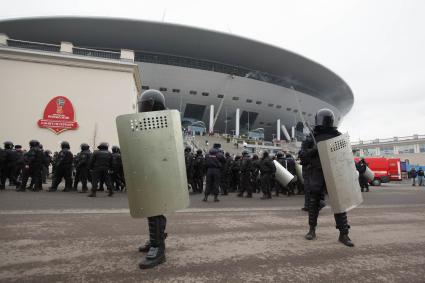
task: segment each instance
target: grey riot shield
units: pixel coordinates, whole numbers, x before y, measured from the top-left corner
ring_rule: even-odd
[[[276,168],[275,177],[275,178],[282,186],[286,187],[294,178],[294,176],[284,167],[278,162],[275,160],[273,160],[273,162]]]
[[[322,141],[317,144],[320,159],[324,175],[331,206],[334,213],[339,213],[346,212],[360,205],[363,201],[356,171],[354,159],[348,134],[344,134],[328,140]]]
[[[154,216],[176,211],[185,208],[189,205],[189,199],[184,154],[184,150],[180,118],[178,110],[165,110],[124,115],[118,116],[116,119],[119,141],[122,154],[122,158],[127,191],[131,216],[136,218]]]
[[[298,180],[302,183],[300,184],[304,184],[304,180],[302,174],[302,165],[297,162],[296,165],[295,170],[296,168],[296,173]]]
[[[370,181],[374,180],[374,173],[367,165],[366,167],[366,171],[364,172],[364,176],[366,177],[368,181]]]

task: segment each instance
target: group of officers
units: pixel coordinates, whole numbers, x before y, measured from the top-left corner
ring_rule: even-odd
[[[227,195],[231,192],[238,192],[237,197],[243,197],[252,198],[253,193],[263,193],[262,199],[271,199],[273,190],[276,196],[280,194],[284,194],[288,196],[295,194],[295,188],[298,188],[298,193],[302,195],[303,189],[301,183],[296,181],[292,182],[286,187],[281,186],[275,179],[275,174],[276,170],[273,160],[275,160],[288,170],[292,175],[296,176],[296,161],[290,153],[279,152],[274,156],[270,156],[268,152],[264,151],[260,157],[256,154],[250,155],[249,150],[243,150],[241,154],[233,157],[228,152],[224,153],[219,144],[215,144],[204,157],[203,151],[199,148],[194,155],[190,146],[185,147],[185,155],[186,171],[189,185],[192,189],[192,193],[204,193],[204,201],[207,201],[209,195],[213,195],[216,202],[219,201],[218,194]],[[203,186],[205,178],[206,183],[205,190]]]
[[[45,150],[38,140],[31,140],[29,143],[29,151],[24,151],[21,145],[14,145],[9,141],[4,142],[4,149],[0,149],[0,189],[5,189],[7,178],[10,186],[16,186],[17,191],[23,192],[28,189],[34,191],[39,191],[43,190],[42,184],[46,184],[46,180],[49,172],[49,166],[52,165],[52,171],[53,175],[52,182],[49,192],[56,192],[60,183],[64,180],[65,184],[64,192],[76,190],[80,181],[82,185],[82,193],[88,192],[88,182],[91,182],[91,192],[88,197],[95,197],[98,189],[103,190],[103,183],[107,186],[108,196],[112,196],[115,190],[122,191],[125,187],[125,183],[121,156],[119,147],[115,146],[112,147],[112,152],[109,151],[109,145],[104,142],[100,143],[96,150],[92,153],[87,143],[80,144],[81,151],[74,156],[70,150],[70,144],[66,141],[61,142],[60,147],[60,151],[55,153],[52,158],[50,150]],[[31,180],[29,187],[26,187],[30,178]]]

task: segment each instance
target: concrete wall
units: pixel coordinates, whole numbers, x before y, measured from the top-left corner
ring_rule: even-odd
[[[117,115],[135,112],[138,90],[133,72],[134,64],[111,64],[110,69],[107,63],[86,62],[90,59],[81,59],[80,63],[67,57],[55,58],[55,62],[48,58],[28,55],[21,60],[17,57],[9,58],[0,55],[0,91],[1,95],[0,114],[0,142],[10,140],[27,148],[29,139],[37,139],[43,144],[45,149],[58,150],[60,141],[67,140],[71,145],[71,150],[75,153],[79,151],[79,146],[82,142],[86,142],[91,146],[96,145],[100,142],[105,141],[111,145],[118,144],[115,121]],[[42,118],[45,107],[54,96],[66,96],[74,105],[75,119],[79,125],[78,130],[69,130],[57,135],[48,129],[38,127],[37,121]],[[37,60],[32,60],[34,56]]]

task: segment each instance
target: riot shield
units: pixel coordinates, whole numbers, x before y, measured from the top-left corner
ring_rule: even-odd
[[[346,212],[360,205],[363,201],[356,171],[354,159],[348,134],[344,134],[328,140],[322,141],[317,144],[320,159],[324,175],[331,206],[334,213],[339,213]]]
[[[375,176],[373,171],[367,166],[366,167],[366,171],[364,172],[364,176],[366,177],[368,181],[372,181],[374,180],[374,176]]]
[[[117,117],[116,120],[127,191],[131,216],[135,218],[154,216],[172,212],[186,208],[189,204],[189,200],[182,133],[181,128],[180,115],[177,110],[165,110],[122,115]]]
[[[275,178],[282,186],[286,187],[294,178],[294,176],[284,167],[277,161],[275,160],[273,160],[273,162],[276,168],[275,177]]]
[[[302,174],[302,165],[297,162],[296,163],[296,168],[295,166],[296,172],[296,173],[298,180],[302,183],[300,184],[304,184],[304,180]]]

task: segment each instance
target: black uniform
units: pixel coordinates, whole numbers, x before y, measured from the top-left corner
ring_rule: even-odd
[[[205,166],[207,171],[206,178],[206,185],[205,196],[203,201],[207,201],[209,193],[214,195],[214,201],[219,201],[218,199],[220,179],[220,171],[221,167],[225,165],[225,160],[224,156],[220,154],[219,150],[213,147],[205,157]]]
[[[63,191],[67,192],[72,189],[72,177],[73,155],[71,151],[68,143],[63,142],[61,145],[62,148],[58,155],[56,162],[55,172],[53,176],[52,186],[48,191],[57,191],[58,186],[64,177],[65,181],[65,187]]]
[[[269,156],[267,152],[264,152],[262,157],[259,163],[261,175],[261,185],[263,193],[263,195],[262,199],[270,199],[271,197],[271,184],[273,177],[274,174],[276,170],[275,165],[274,165],[272,160]]]
[[[49,150],[45,150],[43,153],[44,157],[44,161],[42,169],[42,183],[45,184],[47,183],[47,178],[49,174],[49,166],[51,165],[52,161],[51,153]]]
[[[89,197],[95,197],[98,185],[101,181],[105,183],[109,192],[107,196],[113,196],[113,191],[112,184],[110,178],[110,173],[112,169],[112,153],[108,151],[108,146],[106,143],[102,143],[98,146],[98,150],[94,151],[91,160],[89,168],[92,170],[92,191]]]
[[[248,153],[243,153],[242,160],[241,158],[240,175],[240,183],[239,192],[238,196],[242,198],[245,191],[247,192],[247,196],[245,197],[251,198],[252,196],[251,178],[252,164],[251,159]]]
[[[20,182],[22,179],[22,173],[25,165],[24,162],[24,152],[22,151],[22,147],[19,145],[15,145],[15,148],[17,156],[16,176],[17,181],[18,179],[18,184],[20,184]],[[19,188],[19,186],[16,187]]]
[[[240,183],[240,176],[241,160],[241,156],[237,155],[235,158],[234,163],[233,161],[231,169],[232,173],[231,186],[231,190],[232,192],[236,192],[239,191]]]
[[[10,142],[6,142],[5,145],[5,149],[3,153],[3,159],[4,157],[3,165],[3,169],[1,175],[0,186],[5,188],[6,180],[9,179],[9,185],[13,186],[18,185],[18,183],[16,179],[16,172],[17,166],[18,156],[17,152],[13,149],[13,144]]]
[[[112,149],[112,171],[111,178],[112,186],[116,188],[115,189],[116,191],[120,191],[124,190],[125,186],[125,181],[124,179],[123,166],[119,147],[114,146]]]
[[[26,187],[29,177],[31,177],[32,181],[35,185],[34,191],[42,190],[41,183],[42,166],[44,161],[44,157],[39,145],[38,141],[30,141],[30,150],[24,154],[24,165],[22,182],[19,190],[17,191],[25,191]]]
[[[190,147],[186,147],[185,150],[185,161],[187,178],[188,184],[192,189],[193,193],[195,191],[194,188],[195,185],[193,183],[193,175],[194,157],[192,153],[191,154],[191,149]]]
[[[2,177],[4,173],[5,159],[5,153],[4,149],[0,148],[0,181],[2,178],[4,177]],[[4,190],[5,188],[5,187],[1,181],[0,183],[0,190]]]
[[[260,161],[258,157],[258,155],[254,154],[251,161],[251,170],[250,168],[251,174],[251,179],[250,183],[252,190],[253,193],[259,193],[261,190],[260,171],[259,163]]]
[[[310,229],[306,236],[305,236],[307,240],[313,240],[316,236],[315,231],[317,224],[317,219],[319,214],[321,197],[326,190],[326,185],[317,148],[314,142],[311,146],[302,148],[302,156],[308,160],[310,165],[309,175],[304,180],[308,179],[310,192],[309,211],[309,223]],[[340,135],[341,133],[333,126],[334,120],[334,115],[332,111],[327,109],[320,109],[316,115],[316,126],[314,129],[314,138],[316,143],[330,139]],[[349,237],[348,238],[349,227],[346,213],[338,213],[334,215],[336,223],[336,228],[339,229],[340,233],[339,241],[348,246],[354,246]]]
[[[77,189],[78,183],[80,180],[82,184],[82,192],[84,193],[88,191],[87,183],[89,178],[89,169],[91,157],[92,154],[87,144],[84,144],[81,146],[82,150],[77,154],[76,163],[75,161],[76,173],[76,177],[74,181],[74,188]]]
[[[204,158],[202,154],[202,151],[198,151],[194,159],[193,164],[193,183],[194,187],[192,187],[194,193],[202,193],[203,191],[203,185],[204,177],[205,173]]]
[[[367,168],[367,164],[363,161],[365,160],[361,160],[357,163],[356,164],[356,168],[359,173],[359,182],[361,189],[362,193],[365,189],[368,193],[369,189],[369,181],[365,175],[366,170]]]

